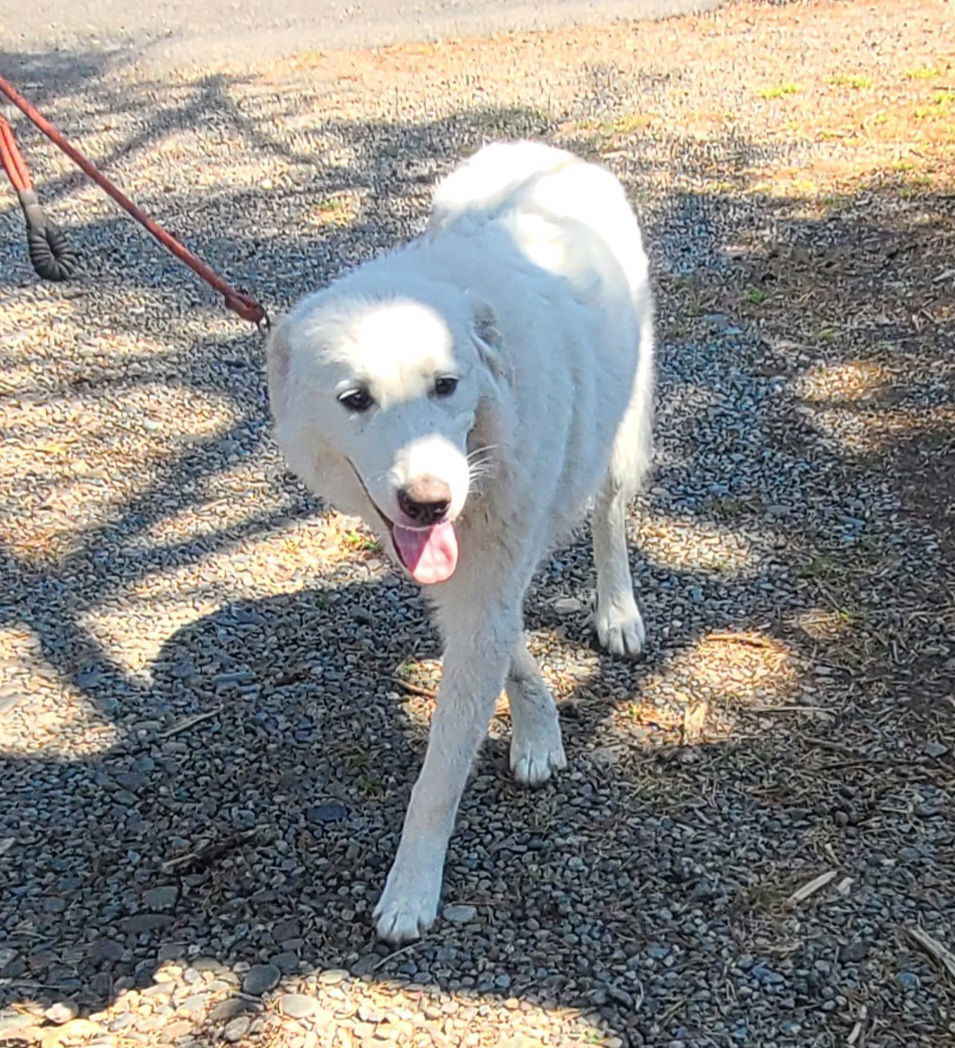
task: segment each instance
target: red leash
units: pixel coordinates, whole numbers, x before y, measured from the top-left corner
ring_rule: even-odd
[[[266,311],[254,298],[235,289],[143,212],[65,139],[37,110],[4,79],[0,76],[0,91],[15,105],[80,168],[173,254],[223,296],[226,306],[245,320],[267,328],[269,323]],[[0,159],[18,195],[26,217],[31,260],[40,275],[50,279],[63,280],[73,272],[77,261],[62,232],[44,216],[32,187],[26,166],[18,149],[9,123],[0,115]],[[40,264],[46,266],[46,272],[39,267],[35,255],[40,255]]]

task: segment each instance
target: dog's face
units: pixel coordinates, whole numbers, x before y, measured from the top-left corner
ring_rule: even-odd
[[[361,515],[414,578],[425,585],[445,581],[456,570],[458,551],[455,523],[466,505],[473,477],[468,445],[491,374],[487,362],[493,351],[493,326],[463,301],[441,310],[412,298],[379,299],[328,294],[304,304],[279,327],[269,345],[269,384],[278,437],[290,465],[314,489],[345,511]]]

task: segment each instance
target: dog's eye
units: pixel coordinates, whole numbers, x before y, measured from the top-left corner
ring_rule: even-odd
[[[358,413],[364,412],[373,406],[374,400],[368,391],[363,389],[355,389],[339,395],[339,402],[349,410]]]
[[[436,396],[441,397],[446,397],[452,395],[457,387],[458,383],[458,378],[451,376],[442,376],[436,380],[433,391]]]

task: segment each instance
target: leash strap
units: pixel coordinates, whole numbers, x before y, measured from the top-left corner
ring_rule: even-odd
[[[268,316],[264,308],[252,297],[234,288],[142,211],[89,161],[14,88],[0,76],[0,92],[22,111],[28,119],[157,240],[223,297],[225,305],[243,319],[266,329],[269,325]],[[39,275],[47,279],[63,280],[75,270],[77,260],[62,231],[44,215],[31,184],[28,171],[17,146],[9,123],[0,115],[0,158],[17,193],[26,218],[28,245],[31,261]]]

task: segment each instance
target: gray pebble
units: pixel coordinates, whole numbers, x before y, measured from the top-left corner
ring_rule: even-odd
[[[226,1022],[237,1016],[249,1010],[250,1004],[241,998],[233,997],[222,1001],[215,1005],[211,1010],[209,1014],[209,1018],[214,1021],[221,1022]]]
[[[124,919],[122,923],[123,930],[131,934],[140,934],[155,931],[166,927],[171,923],[173,918],[167,914],[151,913],[140,913]]]
[[[283,1014],[296,1018],[304,1018],[316,1012],[319,1007],[318,1002],[312,997],[299,993],[288,993],[281,996],[278,1000],[278,1005]]]
[[[71,1001],[62,1001],[55,1003],[44,1010],[43,1015],[51,1022],[60,1025],[65,1023],[76,1017],[80,1012],[75,1002]]]
[[[445,906],[442,912],[444,919],[453,923],[468,923],[474,920],[476,916],[476,907],[469,905],[450,904]]]
[[[229,1021],[222,1030],[222,1038],[229,1043],[236,1043],[242,1040],[249,1031],[252,1020],[250,1016],[246,1015],[239,1015]]]
[[[174,906],[178,896],[178,887],[174,885],[164,885],[148,889],[143,895],[143,902],[145,906],[154,911],[161,911],[170,909]]]
[[[270,963],[253,965],[244,978],[242,984],[242,991],[252,996],[259,996],[272,990],[279,984],[282,974],[278,966]]]

